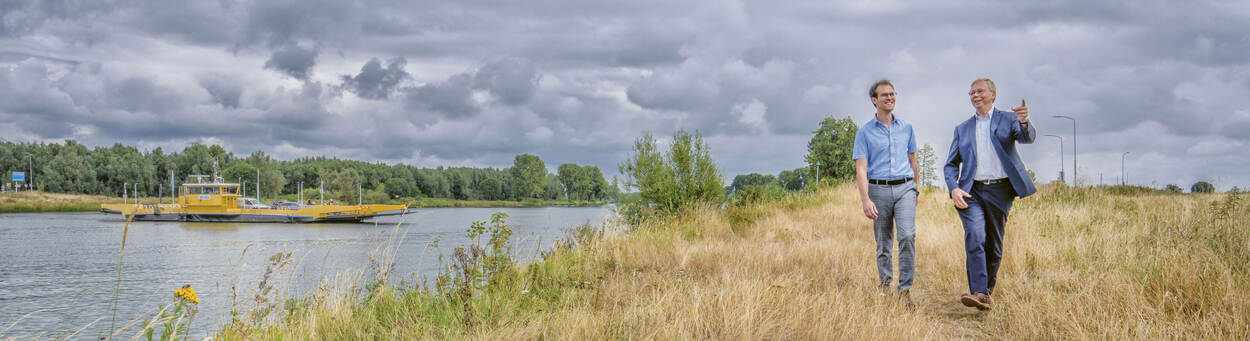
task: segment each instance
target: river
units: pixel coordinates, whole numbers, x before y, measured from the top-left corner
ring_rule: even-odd
[[[118,327],[155,316],[159,305],[174,303],[173,291],[189,283],[201,301],[190,331],[193,336],[211,335],[229,320],[232,302],[237,302],[236,311],[247,311],[254,304],[252,299],[271,256],[279,252],[291,252],[291,263],[272,274],[268,284],[275,289],[269,296],[280,300],[308,295],[321,284],[373,275],[373,265],[390,245],[395,250],[389,281],[409,286],[437,275],[441,268],[438,254],[450,255],[453,248],[470,244],[465,232],[473,221],[489,220],[493,212],[508,213],[507,223],[513,230],[513,253],[522,262],[533,260],[571,228],[588,222],[598,227],[613,214],[609,207],[553,207],[545,208],[425,208],[406,216],[377,218],[376,223],[346,224],[247,224],[138,222],[130,223],[122,262],[115,321],[110,307],[117,282],[124,222],[120,217],[91,212],[62,213],[0,214],[0,339],[61,338],[96,339],[106,334],[112,324]],[[128,338],[138,332],[134,325],[120,335]]]

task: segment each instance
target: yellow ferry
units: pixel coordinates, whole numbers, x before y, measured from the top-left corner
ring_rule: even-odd
[[[133,216],[134,221],[236,222],[305,223],[326,222],[359,222],[369,218],[404,214],[410,211],[405,205],[306,205],[302,203],[290,203],[277,207],[270,207],[253,198],[242,197],[239,193],[240,187],[239,183],[227,183],[215,175],[212,182],[202,182],[202,178],[198,178],[196,183],[182,184],[179,196],[174,204],[102,204],[101,212],[111,214],[120,214],[126,217]]]

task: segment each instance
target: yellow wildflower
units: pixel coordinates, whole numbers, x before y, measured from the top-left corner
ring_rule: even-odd
[[[195,291],[188,285],[183,286],[182,288],[175,291],[173,295],[177,298],[180,298],[197,305],[199,301]]]

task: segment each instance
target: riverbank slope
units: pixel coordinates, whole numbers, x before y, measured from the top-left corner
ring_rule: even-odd
[[[855,188],[846,184],[771,202],[719,210],[706,207],[687,216],[631,228],[609,226],[603,234],[583,229],[570,241],[545,254],[542,261],[482,278],[481,267],[453,267],[436,287],[419,289],[363,284],[347,291],[327,291],[299,300],[298,308],[276,323],[260,325],[234,324],[216,336],[220,339],[364,338],[599,339],[932,339],[971,338],[1016,339],[1244,339],[1250,333],[1250,230],[1250,209],[1239,196],[1142,193],[1125,195],[1101,188],[1071,189],[1044,185],[1036,196],[1016,201],[1006,233],[1004,258],[993,310],[982,312],[958,304],[957,295],[966,291],[962,228],[948,198],[940,191],[920,196],[917,218],[917,276],[911,293],[919,308],[909,311],[892,296],[877,296],[874,244],[870,221],[863,217]],[[449,264],[478,264],[471,253],[449,257]]]
[[[0,213],[49,212],[95,211],[101,208],[100,204],[111,203],[122,203],[125,199],[113,197],[93,195],[65,194],[36,191],[24,191],[22,192],[8,192],[0,193]],[[158,198],[141,198],[140,202],[156,202]]]

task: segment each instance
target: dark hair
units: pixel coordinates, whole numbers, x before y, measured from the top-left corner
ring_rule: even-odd
[[[881,79],[872,85],[869,90],[870,98],[876,98],[878,95],[877,88],[882,85],[887,85],[892,87],[890,88],[894,88],[893,84],[889,80],[885,79]]]

